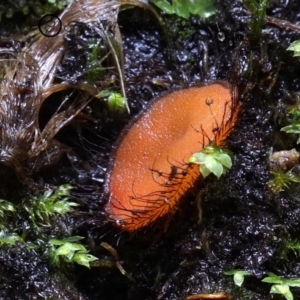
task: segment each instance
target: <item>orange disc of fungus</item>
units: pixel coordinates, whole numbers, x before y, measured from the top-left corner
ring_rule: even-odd
[[[217,82],[206,85],[187,88],[171,92],[151,102],[150,106],[137,117],[132,124],[125,129],[116,145],[107,178],[105,188],[109,195],[109,200],[105,207],[110,219],[114,220],[116,224],[129,231],[134,231],[148,225],[176,208],[179,200],[194,184],[196,180],[200,178],[199,166],[194,164],[188,164],[188,160],[193,153],[197,152],[213,141],[217,145],[221,145],[231,131],[237,118],[239,107],[234,90],[227,82]]]

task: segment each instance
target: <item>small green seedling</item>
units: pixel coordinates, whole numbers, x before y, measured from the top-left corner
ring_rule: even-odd
[[[300,176],[293,173],[292,170],[286,172],[282,170],[271,171],[272,176],[273,177],[269,180],[268,185],[272,192],[276,194],[289,188],[292,183],[300,183]]]
[[[290,290],[290,287],[300,287],[300,278],[284,278],[280,277],[275,274],[270,272],[267,277],[262,280],[262,282],[264,282],[273,284],[271,288],[270,293],[280,294],[284,296],[287,300],[292,300],[295,298]]]
[[[126,108],[126,102],[124,97],[119,93],[114,93],[112,92],[108,98],[108,105],[111,110],[115,111],[119,111],[121,112],[125,110]]]
[[[107,98],[107,100],[108,106],[111,111],[120,112],[122,112],[126,110],[126,99],[119,93],[107,90],[103,90],[96,96],[99,98]]]
[[[52,263],[59,265],[62,260],[68,263],[76,263],[84,266],[90,269],[90,262],[97,260],[98,258],[92,255],[88,254],[89,251],[81,244],[77,243],[84,238],[76,235],[72,237],[66,238],[61,240],[55,239],[51,239],[49,242],[49,246],[44,255],[51,259]]]
[[[5,245],[13,245],[17,242],[23,242],[23,239],[21,237],[14,233],[12,234],[7,233],[9,232],[4,231],[0,231],[0,246]]]
[[[286,245],[287,249],[292,250],[295,252],[298,252],[299,254],[300,250],[300,240],[298,239],[294,240],[292,240],[286,243]]]
[[[262,31],[262,28],[265,23],[266,11],[269,1],[270,0],[244,0],[243,3],[246,7],[253,15],[249,24],[251,29],[249,33],[254,39],[258,39],[261,35]]]
[[[289,133],[295,134],[299,134],[299,139],[298,137],[297,144],[299,144],[300,142],[300,111],[295,109],[289,112],[289,114],[293,116],[293,120],[291,121],[291,125],[286,126],[282,128],[281,127],[281,131],[283,131]]]
[[[0,229],[5,230],[6,226],[6,220],[8,215],[16,212],[15,208],[12,203],[11,203],[8,201],[0,199]]]
[[[189,158],[189,163],[194,163],[200,165],[200,171],[204,178],[208,176],[211,172],[218,178],[226,172],[232,166],[232,162],[231,158],[225,151],[221,149],[217,146],[212,144],[203,148],[201,151],[194,154]]]
[[[244,277],[248,275],[252,275],[248,271],[238,270],[233,269],[228,271],[222,272],[226,275],[233,275],[233,279],[236,286],[237,284],[240,288],[244,281]]]
[[[287,49],[289,51],[294,51],[294,52],[293,56],[295,57],[299,57],[300,55],[300,40],[295,40],[297,41],[292,42]]]
[[[214,0],[172,0],[171,2],[166,0],[151,0],[154,4],[166,13],[171,14],[175,14],[180,17],[185,18],[189,18],[190,14],[197,15],[204,19],[208,18],[216,13],[216,9],[214,5]]]
[[[78,204],[70,201],[69,194],[71,187],[70,185],[63,185],[54,190],[50,189],[46,191],[43,195],[36,196],[30,199],[29,203],[25,203],[24,206],[25,211],[29,214],[31,221],[35,227],[50,225],[50,218],[56,215],[63,215],[67,213],[72,211],[74,207],[78,206]]]
[[[71,2],[70,0],[48,0],[48,4],[49,3],[57,7],[57,9],[61,10]]]

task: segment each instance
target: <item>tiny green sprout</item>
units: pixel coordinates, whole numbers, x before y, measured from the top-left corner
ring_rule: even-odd
[[[295,40],[297,41],[292,42],[287,49],[289,51],[294,51],[294,52],[293,56],[296,57],[300,56],[300,40]]]
[[[200,171],[204,178],[208,176],[212,172],[218,179],[222,175],[229,169],[230,169],[232,165],[232,161],[230,156],[226,152],[215,145],[211,144],[203,148],[201,151],[194,154],[189,158],[189,163],[194,163],[200,165]]]
[[[48,0],[48,4],[49,3],[54,6],[58,8],[57,9],[61,10],[62,9],[71,2],[69,1],[71,0]]]
[[[172,0],[171,2],[166,0],[151,0],[154,4],[166,13],[171,14],[175,14],[180,17],[185,18],[189,18],[190,14],[197,15],[203,19],[208,18],[216,13],[216,9],[214,5],[214,0]]]
[[[6,230],[7,224],[7,217],[12,214],[16,212],[15,208],[11,202],[1,199],[0,200],[0,230]]]
[[[46,191],[43,195],[35,196],[31,199],[30,198],[29,204],[25,203],[24,207],[25,211],[29,214],[31,221],[36,228],[43,225],[49,225],[50,221],[50,218],[57,214],[59,215],[63,215],[67,213],[72,211],[74,207],[78,206],[78,204],[70,201],[69,194],[71,187],[70,185],[63,185],[54,190],[50,189]]]
[[[1,199],[0,200],[0,216],[2,219],[5,215],[5,212],[9,211],[13,213],[14,211],[15,213],[15,209],[12,203],[8,201]]]
[[[271,288],[270,293],[274,293],[283,295],[287,300],[293,300],[294,298],[292,292],[290,291],[290,287],[300,287],[300,278],[284,278],[280,277],[275,274],[270,272],[267,277],[262,280],[262,282],[270,283],[273,284]]]
[[[265,23],[266,10],[269,2],[269,0],[244,0],[243,2],[246,7],[254,16],[250,22],[250,25],[251,29],[250,34],[257,38],[261,35],[262,29],[262,27]]]
[[[121,112],[125,111],[126,107],[126,99],[119,93],[107,90],[103,90],[96,96],[99,98],[107,98],[108,104],[109,109],[112,111]]]
[[[14,233],[13,234],[9,234],[5,231],[0,231],[0,245],[5,245],[3,244],[9,245],[13,245],[17,242],[23,242],[23,239],[21,237]]]
[[[300,111],[296,109],[294,109],[290,111],[289,114],[293,116],[293,120],[291,120],[291,124],[282,128],[281,127],[281,131],[283,131],[289,133],[295,134],[299,134],[299,139],[298,137],[297,144],[299,144],[300,142]]]
[[[299,175],[295,175],[291,170],[286,172],[282,170],[271,171],[272,176],[273,177],[269,180],[268,185],[272,192],[276,194],[290,187],[291,183],[300,183],[300,177]]]
[[[125,102],[126,104],[126,102],[124,97],[119,93],[111,93],[109,97],[108,98],[108,105],[111,110],[116,111],[124,111],[126,108]]]
[[[300,240],[293,240],[286,243],[286,245],[287,249],[292,250],[295,252],[300,252]]]
[[[252,275],[248,271],[238,270],[233,269],[228,271],[222,272],[226,275],[233,275],[233,279],[236,286],[237,284],[240,288],[244,281],[244,277],[248,275]]]
[[[66,238],[61,240],[55,239],[51,239],[49,242],[49,246],[45,253],[44,252],[45,256],[49,257],[51,261],[57,265],[59,265],[62,260],[68,263],[76,263],[84,266],[90,269],[90,263],[98,259],[98,258],[92,255],[88,254],[89,251],[81,244],[77,243],[84,238],[76,235],[72,237]]]

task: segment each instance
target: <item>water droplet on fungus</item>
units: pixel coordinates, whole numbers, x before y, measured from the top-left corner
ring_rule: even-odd
[[[112,156],[111,166],[107,176],[105,189],[109,196],[109,200],[105,207],[110,219],[114,220],[117,225],[128,231],[134,231],[148,225],[176,208],[179,201],[200,177],[199,166],[194,164],[188,164],[189,157],[200,149],[212,142],[219,146],[223,143],[235,124],[239,109],[236,94],[227,82],[217,82],[206,85],[196,86],[171,92],[151,102],[150,106],[138,116],[134,120],[122,133]]]

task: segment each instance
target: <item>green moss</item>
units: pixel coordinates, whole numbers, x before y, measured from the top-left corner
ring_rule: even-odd
[[[58,215],[62,215],[72,211],[74,206],[77,206],[77,204],[69,201],[69,192],[71,188],[69,185],[61,185],[58,189],[54,190],[48,190],[42,195],[33,196],[28,200],[24,202],[24,209],[29,215],[30,220],[34,227],[49,225],[53,216]]]
[[[286,278],[280,277],[275,274],[270,272],[269,274],[268,272],[268,277],[265,278],[261,281],[263,282],[272,284],[271,288],[270,293],[280,294],[285,297],[285,299],[289,300],[293,300],[295,298],[290,290],[290,287],[300,287],[300,278]]]
[[[199,152],[192,155],[189,160],[189,164],[190,163],[200,164],[200,171],[203,177],[207,177],[212,172],[218,179],[222,175],[226,173],[227,170],[231,168],[232,164],[231,157],[227,154],[225,150],[220,149],[217,145],[212,144],[205,147]]]
[[[300,143],[300,112],[298,109],[294,109],[290,111],[289,114],[289,115],[293,117],[290,120],[290,125],[284,126],[286,127],[281,128],[281,131],[283,131],[287,133],[296,134],[298,135],[297,145],[298,144]]]
[[[188,0],[172,0],[171,3],[166,0],[152,0],[153,3],[163,11],[168,14],[175,14],[180,17],[187,18],[191,15],[196,15],[204,19],[209,17],[215,14],[216,12],[215,4],[213,0],[194,0],[196,1]]]
[[[63,185],[55,189],[49,189],[41,195],[36,195],[24,200],[21,205],[16,205],[4,200],[0,200],[0,247],[6,245],[13,245],[18,242],[25,243],[28,249],[35,249],[41,252],[52,263],[58,266],[62,263],[76,263],[90,268],[90,262],[95,261],[97,258],[89,254],[87,249],[79,242],[83,237],[74,236],[61,239],[55,238],[49,239],[49,234],[52,238],[55,225],[55,218],[68,213],[72,211],[77,204],[70,201],[69,196],[69,192],[71,188],[69,185]],[[23,217],[23,228],[19,228],[13,224],[17,221],[18,217]],[[62,235],[59,231],[55,235]],[[9,222],[8,217],[12,217]]]
[[[51,260],[51,262],[59,266],[63,262],[72,263],[76,263],[84,266],[90,268],[90,263],[98,259],[98,258],[87,253],[89,252],[79,241],[83,239],[83,237],[77,236],[73,236],[71,237],[60,240],[56,239],[51,239],[48,243],[46,251],[44,252],[44,256]]]
[[[297,41],[292,42],[287,49],[289,51],[294,51],[294,55],[292,56],[296,57],[298,56],[299,58],[300,54],[300,40],[295,40]]]
[[[244,277],[252,274],[247,271],[234,269],[227,271],[224,272],[225,275],[233,275],[233,279],[236,286],[237,284],[240,288],[244,281]]]
[[[276,194],[284,190],[289,188],[292,183],[300,183],[300,176],[295,174],[291,171],[284,172],[283,170],[278,170],[271,172],[272,176],[272,177],[269,181],[268,185],[272,192]]]
[[[43,1],[39,0],[22,0],[20,1],[7,1],[0,5],[0,23],[3,17],[8,18],[13,18],[16,14],[21,13],[24,15],[28,15],[32,13],[39,16],[46,14],[56,13],[60,11],[68,5],[72,0],[48,0]]]
[[[250,26],[250,30],[249,34],[251,38],[255,40],[259,38],[261,34],[261,31],[262,27],[265,23],[266,10],[269,2],[269,0],[243,0],[244,4],[247,8],[253,15],[252,19],[249,24]]]

